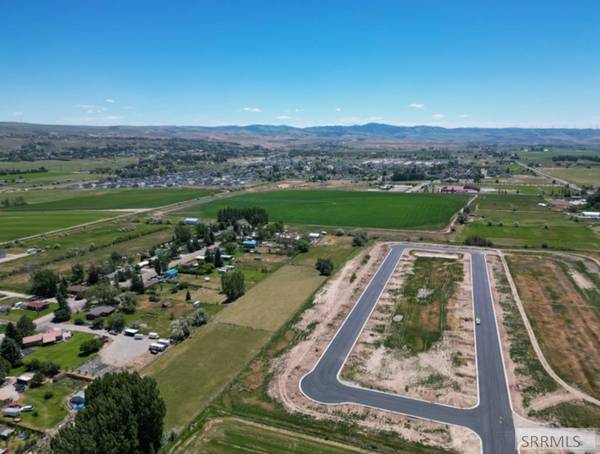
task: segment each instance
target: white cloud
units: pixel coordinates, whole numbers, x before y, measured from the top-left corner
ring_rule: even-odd
[[[462,114],[458,116],[461,118],[468,118],[471,116],[468,114]]]
[[[115,103],[115,100],[110,98],[109,98],[105,99],[106,104],[107,103],[111,103],[109,104]]]
[[[260,108],[256,107],[245,107],[244,106],[243,111],[248,112],[255,113],[259,113],[263,111]]]
[[[118,121],[122,119],[123,117],[115,115],[110,115],[103,117],[102,120],[107,122]]]
[[[289,120],[293,117],[286,115],[280,115],[276,117],[276,119],[281,120]]]
[[[421,103],[412,103],[407,106],[414,109],[423,109],[425,108],[425,104]]]
[[[432,118],[437,119],[442,119],[446,117],[446,115],[441,113],[436,114],[432,115]]]
[[[339,107],[338,107],[336,108],[335,109],[336,112],[340,112],[343,110]]]
[[[24,115],[24,113],[20,111],[14,111],[16,112],[12,112],[12,116],[16,117],[20,117]]]

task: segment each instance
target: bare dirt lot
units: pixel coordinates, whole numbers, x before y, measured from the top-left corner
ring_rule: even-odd
[[[591,289],[582,287],[570,274],[571,265],[563,260],[558,258],[543,256],[511,255],[508,259],[509,264],[528,317],[545,356],[553,368],[564,380],[592,396],[600,398],[600,314],[592,299],[597,298],[598,292],[591,294]],[[591,285],[591,280],[587,279],[586,286]]]
[[[342,377],[358,385],[460,407],[471,407],[477,403],[477,383],[472,310],[472,301],[469,256],[427,254],[415,251],[404,255],[386,287],[343,371]],[[444,307],[425,301],[418,303],[422,308],[421,318],[417,322],[423,327],[431,325],[430,330],[443,326],[440,340],[415,354],[405,347],[398,348],[385,340],[394,324],[410,323],[400,315],[394,315],[406,305],[406,296],[402,293],[408,283],[407,276],[414,276],[415,259],[424,257],[434,259],[435,267],[445,268],[454,261],[462,267],[462,279],[451,293],[450,297]],[[418,290],[418,296],[425,300],[431,290],[424,288]],[[438,274],[440,280],[446,279],[443,274]]]
[[[315,297],[314,306],[305,312],[295,328],[307,334],[287,352],[275,360],[272,367],[273,375],[268,391],[269,395],[284,406],[288,411],[309,415],[318,419],[345,420],[371,429],[393,431],[406,439],[467,453],[479,453],[479,439],[475,434],[464,428],[435,423],[352,405],[340,406],[328,406],[320,405],[308,399],[300,392],[299,383],[302,376],[311,370],[343,321],[378,268],[387,253],[387,245],[379,243],[367,251],[360,254],[347,263],[324,287]]]

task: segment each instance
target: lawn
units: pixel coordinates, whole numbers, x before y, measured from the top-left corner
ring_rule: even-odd
[[[314,267],[318,258],[330,258],[334,264],[334,269],[337,269],[341,266],[359,249],[352,246],[352,238],[346,237],[327,236],[321,238],[316,246],[313,246],[307,253],[299,254],[291,261],[294,264]]]
[[[266,209],[271,220],[282,220],[287,223],[306,225],[397,229],[408,228],[442,228],[447,225],[450,219],[466,202],[467,197],[455,195],[448,196],[429,194],[404,194],[371,192],[325,190],[291,190],[246,194],[216,201],[191,209],[182,210],[182,214],[215,219],[219,210],[225,207],[250,207],[257,206]]]
[[[226,310],[221,311],[216,317],[219,322],[240,325],[268,331],[277,331],[289,318],[325,280],[317,271],[312,268],[286,265],[266,278],[258,285],[249,290],[244,296],[229,305]]]
[[[425,257],[417,257],[414,263],[413,274],[408,275],[401,290],[390,290],[391,296],[397,301],[392,317],[402,315],[403,319],[399,322],[391,321],[384,330],[384,343],[386,347],[399,350],[406,348],[413,354],[419,353],[427,350],[436,342],[441,339],[442,334],[446,327],[446,305],[456,290],[458,284],[463,278],[463,263],[457,260]]]
[[[106,191],[100,191],[96,193],[82,192],[81,196],[39,203],[11,209],[11,211],[26,211],[89,210],[131,209],[152,208],[207,196],[213,192],[206,190],[182,188],[161,188],[159,189],[118,189]]]
[[[52,312],[58,308],[58,303],[52,303],[43,310],[39,311],[35,311],[27,309],[18,309],[12,310],[7,313],[0,314],[0,319],[8,321],[16,322],[24,315],[25,315],[32,320],[42,317]],[[6,304],[5,301],[0,301],[0,304]],[[23,301],[20,298],[19,301]]]
[[[167,405],[165,424],[167,430],[174,427],[181,428],[189,423],[241,370],[260,350],[270,337],[271,333],[250,328],[220,323],[210,323],[195,332],[189,339],[180,344],[170,348],[167,354],[161,355],[143,371],[144,375],[149,375],[157,380],[161,394]]]
[[[13,240],[21,238],[91,222],[106,218],[117,216],[119,213],[112,212],[78,211],[72,211],[64,212],[58,211],[48,212],[16,211],[0,210],[0,242]]]
[[[341,454],[351,452],[367,452],[351,446],[324,440],[297,432],[279,429],[236,418],[225,418],[211,421],[204,430],[191,440],[185,447],[188,452],[201,452],[206,454],[251,452],[276,453],[285,454],[289,453],[302,454]]]
[[[65,378],[55,383],[47,384],[37,388],[29,388],[24,392],[23,397],[20,403],[24,405],[33,405],[33,411],[21,414],[24,425],[43,430],[53,428],[67,416],[67,411],[65,407],[66,401],[68,397],[83,387],[83,383],[79,381],[67,378]],[[43,396],[50,392],[53,395],[47,399]]]
[[[567,167],[558,167],[544,168],[543,171],[551,175],[565,180],[572,183],[580,185],[600,186],[600,166],[596,165],[588,167],[576,166],[565,168]]]
[[[46,362],[51,361],[57,364],[63,370],[74,370],[78,368],[92,358],[79,356],[81,344],[86,341],[92,339],[97,336],[91,333],[73,332],[71,339],[46,347],[34,347],[34,351],[23,358],[24,363],[27,363],[34,359]]]

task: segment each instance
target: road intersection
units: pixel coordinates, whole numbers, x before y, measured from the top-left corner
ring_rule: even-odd
[[[514,423],[496,320],[484,252],[465,248],[399,243],[393,245],[388,255],[345,320],[313,369],[300,380],[300,389],[310,399],[326,405],[356,404],[438,422],[461,426],[472,430],[481,438],[483,454],[504,454],[516,452]],[[471,255],[474,314],[481,322],[476,328],[476,354],[478,374],[478,404],[472,408],[464,409],[364,388],[345,383],[340,378],[341,371],[403,253],[409,249],[446,252],[459,252]]]

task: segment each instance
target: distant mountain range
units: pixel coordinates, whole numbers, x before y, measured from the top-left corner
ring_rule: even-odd
[[[183,138],[191,139],[198,138],[281,145],[320,143],[347,143],[366,142],[392,144],[470,144],[547,145],[579,146],[600,147],[600,129],[536,128],[448,128],[433,126],[397,126],[379,123],[345,126],[318,126],[301,128],[283,125],[218,126],[214,127],[196,126],[87,126],[49,125],[7,122],[0,122],[0,137],[19,136],[45,136],[54,135],[112,137]]]

